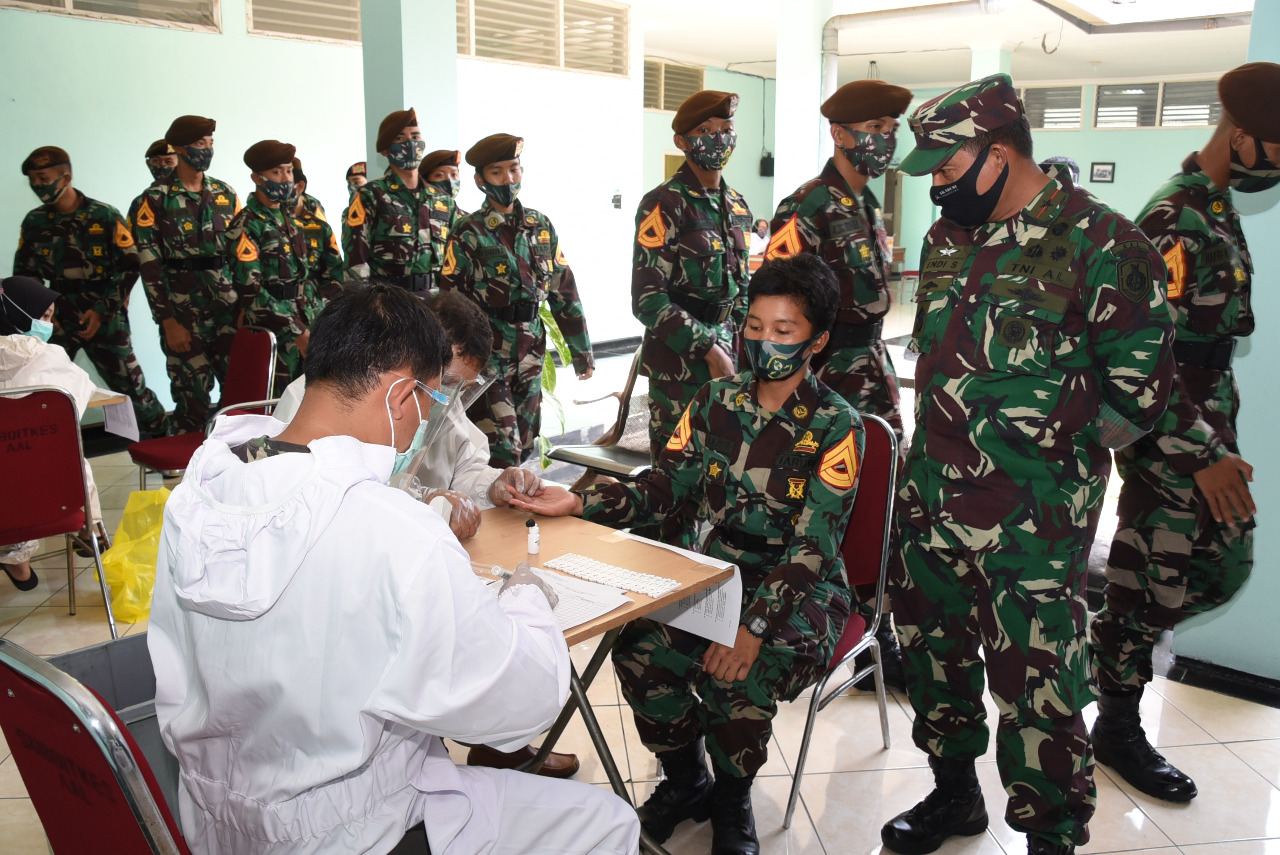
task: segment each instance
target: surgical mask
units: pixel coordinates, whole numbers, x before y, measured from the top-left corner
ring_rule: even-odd
[[[213,155],[213,147],[203,148],[196,148],[189,146],[176,148],[179,156],[184,160],[197,172],[205,172],[210,165]]]
[[[841,152],[857,173],[873,178],[880,176],[886,171],[896,149],[896,129],[886,134],[864,132],[845,126],[841,127],[854,138],[854,145],[850,147],[837,146]]]
[[[31,188],[43,204],[53,204],[65,191],[69,184],[64,184],[61,175],[52,182],[44,184],[31,183]]]
[[[683,135],[690,148],[686,153],[693,164],[702,169],[713,171],[721,171],[729,161],[736,145],[736,134],[732,130],[699,136]]]
[[[422,416],[421,406],[416,395],[413,395],[414,401],[419,413],[419,424],[408,448],[403,452],[396,450],[392,474],[398,474],[407,468],[411,459],[425,446],[428,420]],[[419,381],[406,377],[394,381],[388,391],[385,401],[388,416],[391,426],[391,447],[397,449],[395,438],[395,421],[390,410],[389,399],[396,386],[401,382],[413,382],[420,388],[434,401],[447,406],[449,399],[442,393],[427,386]]]
[[[39,319],[32,319],[30,329],[25,333],[36,338],[44,342],[49,342],[54,329],[53,323]]]
[[[1230,175],[1229,184],[1231,188],[1243,193],[1261,192],[1280,184],[1280,167],[1269,160],[1265,153],[1261,140],[1254,137],[1256,149],[1255,163],[1253,167],[1245,167],[1234,147],[1231,151]]]
[[[1007,163],[991,188],[985,193],[978,193],[976,188],[978,177],[991,151],[989,145],[975,160],[967,171],[952,184],[930,187],[930,196],[933,202],[940,207],[942,217],[963,228],[971,229],[987,222],[999,200],[1009,174],[1009,168]]]
[[[153,180],[159,180],[163,178],[168,178],[172,173],[175,167],[148,163],[148,168],[153,177]]]
[[[796,344],[785,344],[762,339],[743,338],[743,348],[754,375],[758,380],[773,381],[784,380],[792,376],[808,362],[812,354],[800,355],[816,340],[816,336]]]
[[[427,182],[432,186],[436,187],[442,193],[452,198],[456,199],[460,189],[460,179],[449,179]]]
[[[497,185],[489,183],[482,178],[481,189],[485,196],[496,204],[504,207],[511,206],[517,197],[521,187],[521,181],[510,184]]]
[[[279,203],[285,203],[291,200],[294,196],[295,183],[291,181],[279,182],[262,177],[262,182],[259,186],[262,190],[264,195],[271,201]]]
[[[412,170],[420,166],[427,143],[423,140],[405,140],[400,142],[390,144],[387,155],[389,162],[394,166],[403,170]]]

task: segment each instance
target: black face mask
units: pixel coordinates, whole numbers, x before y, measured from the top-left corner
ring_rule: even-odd
[[[978,177],[990,153],[989,145],[975,160],[968,170],[957,180],[950,184],[930,188],[930,196],[933,202],[940,207],[942,216],[960,227],[970,229],[986,223],[998,203],[1009,174],[1008,162],[991,188],[985,193],[979,193],[976,189]]]

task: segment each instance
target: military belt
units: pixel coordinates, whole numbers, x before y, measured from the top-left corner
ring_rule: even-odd
[[[697,320],[705,324],[719,325],[727,321],[731,315],[733,306],[733,300],[711,301],[701,299],[688,294],[677,292],[669,292],[669,298],[671,302],[682,308]]]
[[[210,256],[195,256],[182,258],[166,259],[163,264],[170,272],[191,272],[221,270],[225,264],[224,258],[218,254]]]
[[[303,294],[303,288],[302,283],[285,281],[280,281],[270,284],[265,284],[261,287],[274,299],[279,300],[296,300]]]
[[[103,291],[111,287],[111,281],[106,279],[70,279],[61,278],[51,280],[49,287],[60,294],[64,294],[88,291]]]
[[[1174,341],[1173,348],[1175,359],[1178,364],[1216,370],[1226,370],[1230,368],[1235,344],[1235,338],[1226,338],[1208,342]]]
[[[421,293],[428,292],[433,285],[431,273],[420,273],[418,274],[406,274],[396,277],[388,277],[392,282],[409,291],[415,293]]]
[[[508,323],[529,323],[538,315],[538,306],[534,301],[522,300],[500,307],[487,306],[486,310],[491,318]]]
[[[830,348],[863,347],[868,346],[879,340],[882,336],[883,320],[876,321],[862,324],[845,324],[837,323],[831,331],[829,344]]]
[[[740,530],[717,526],[712,530],[712,536],[720,542],[741,551],[748,551],[767,554],[774,554],[781,553],[785,548],[785,544],[780,542],[771,542],[766,536],[749,534]]]

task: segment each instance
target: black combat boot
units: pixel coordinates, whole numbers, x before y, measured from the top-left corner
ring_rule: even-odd
[[[665,777],[637,812],[643,828],[658,844],[669,838],[678,824],[688,819],[703,822],[710,817],[714,782],[706,766],[703,740],[700,736],[695,742],[681,748],[659,753],[658,757]]]
[[[1090,733],[1096,760],[1117,772],[1130,784],[1147,795],[1172,802],[1188,802],[1198,794],[1193,780],[1168,762],[1149,742],[1141,725],[1139,707],[1142,688],[1123,692],[1102,691],[1099,698],[1097,718]]]
[[[887,610],[875,635],[879,646],[885,687],[886,691],[906,691],[901,649]],[[869,675],[853,685],[861,691],[875,691],[874,675]],[[855,667],[859,669],[872,663],[871,653],[867,651],[855,658]]]
[[[901,855],[926,855],[937,850],[946,839],[954,835],[973,836],[981,833],[988,827],[988,817],[972,757],[930,758],[929,763],[934,773],[935,787],[920,803],[886,823],[881,830],[882,841],[887,848]]]
[[[1075,845],[1070,843],[1056,842],[1044,837],[1034,834],[1028,834],[1028,855],[1075,855]]]
[[[716,776],[711,801],[711,820],[713,832],[712,855],[759,855],[760,849],[755,829],[754,817],[750,794],[753,778],[737,778],[725,775]]]

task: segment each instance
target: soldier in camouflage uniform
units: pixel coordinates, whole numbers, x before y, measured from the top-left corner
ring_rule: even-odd
[[[205,174],[211,159],[215,120],[185,115],[173,121],[164,139],[178,151],[179,163],[170,178],[155,183],[143,195],[132,223],[141,265],[141,275],[154,318],[161,331],[161,346],[166,356],[175,408],[170,420],[174,432],[202,431],[210,412],[210,397],[215,378],[224,379],[238,304],[224,256],[224,238],[227,225],[240,208],[239,198],[228,184]]]
[[[325,301],[337,295],[344,277],[344,263],[336,237],[327,219],[323,206],[317,198],[306,193],[307,179],[300,159],[293,157],[294,194],[293,214],[302,223],[306,249],[307,276],[312,286],[308,288],[308,314],[312,320],[323,307]]]
[[[825,346],[840,298],[836,279],[821,259],[804,255],[763,265],[751,280],[744,346],[753,371],[711,381],[695,394],[651,471],[634,485],[615,483],[574,494],[547,487],[540,499],[511,499],[512,505],[544,513],[570,513],[619,527],[666,516],[690,502],[713,527],[702,550],[741,568],[743,601],[735,645],[727,647],[644,618],[627,624],[613,650],[614,666],[643,743],[661,760],[665,778],[639,812],[644,829],[659,843],[684,819],[713,820],[714,853],[759,853],[749,795],[752,780],[767,758],[767,744],[779,700],[791,700],[822,675],[849,616],[849,592],[838,543],[852,508],[864,439],[861,420],[843,399],[814,377],[806,363]],[[704,740],[714,768],[714,784],[705,764]]]
[[[71,358],[82,348],[110,389],[130,397],[139,427],[154,435],[166,435],[166,412],[147,385],[133,350],[126,304],[128,293],[137,277],[138,258],[132,234],[115,207],[89,198],[73,187],[70,159],[63,149],[50,146],[35,149],[21,165],[42,205],[24,217],[12,272],[43,281],[60,295],[54,309],[58,328],[51,341],[63,347]]]
[[[494,349],[488,368],[497,378],[467,414],[489,438],[492,467],[518,466],[532,454],[540,429],[540,409],[546,333],[539,311],[546,300],[571,352],[573,368],[580,379],[588,379],[594,371],[594,358],[575,279],[560,248],[555,228],[545,215],[517,201],[523,171],[520,161],[523,138],[497,133],[476,143],[466,154],[467,163],[476,169],[475,182],[487,198],[481,209],[458,220],[447,248],[440,284],[442,290],[459,290],[488,313],[493,331]]]
[[[152,143],[145,152],[145,163],[152,177],[151,185],[168,180],[176,167],[178,159],[176,150],[162,138]],[[126,222],[132,227],[137,211],[143,200],[143,193],[134,199],[130,205]]]
[[[294,189],[292,160],[295,147],[275,140],[265,140],[252,145],[244,154],[244,163],[251,169],[255,190],[244,207],[229,223],[226,238],[227,264],[233,284],[241,302],[245,324],[273,331],[276,338],[276,365],[272,396],[278,396],[293,379],[300,375],[309,339],[309,329],[321,303],[308,276],[305,227],[292,211]]]
[[[1169,271],[1168,293],[1176,324],[1177,381],[1168,409],[1150,434],[1115,455],[1123,483],[1119,499],[1119,522],[1107,566],[1106,604],[1091,626],[1100,712],[1092,732],[1097,757],[1142,792],[1171,801],[1188,801],[1198,793],[1193,781],[1163,758],[1149,743],[1140,724],[1139,704],[1144,684],[1152,680],[1152,651],[1162,632],[1231,598],[1248,577],[1252,566],[1253,503],[1245,480],[1252,480],[1252,467],[1240,458],[1235,425],[1240,402],[1230,362],[1236,336],[1249,336],[1256,326],[1251,304],[1251,259],[1230,189],[1252,193],[1280,184],[1280,117],[1273,108],[1280,94],[1280,65],[1254,62],[1227,73],[1218,84],[1224,115],[1208,145],[1185,160],[1181,171],[1156,192],[1139,217],[1139,225],[1163,255]]]
[[[422,179],[433,186],[440,192],[455,201],[454,220],[469,213],[456,208],[456,199],[460,190],[460,173],[459,166],[463,156],[459,150],[436,150],[426,155],[420,165],[419,170]],[[447,227],[451,228],[455,223],[449,222]]]
[[[383,178],[370,181],[359,188],[344,216],[343,245],[348,278],[380,278],[396,283],[417,294],[425,295],[436,287],[454,209],[453,199],[422,180],[418,171],[425,149],[414,109],[392,112],[381,123],[376,142],[377,149],[391,163]]]
[[[881,838],[888,849],[909,855],[934,851],[950,834],[981,834],[988,821],[973,762],[989,746],[983,699],[983,666],[999,715],[995,758],[1009,798],[1005,819],[1012,828],[1027,834],[1030,854],[1069,853],[1086,840],[1095,801],[1092,759],[1081,710],[1093,700],[1085,633],[1085,565],[1105,487],[1109,454],[1151,428],[1164,408],[1173,384],[1172,335],[1160,256],[1135,226],[1090,196],[1045,175],[1032,157],[1030,128],[1010,78],[998,73],[923,103],[909,120],[918,145],[900,164],[908,175],[934,174],[931,196],[943,214],[926,235],[911,348],[920,354],[916,369],[916,429],[900,484],[895,549],[890,566],[891,601],[903,649],[916,745],[928,754],[937,786],[924,801],[884,825]]]

